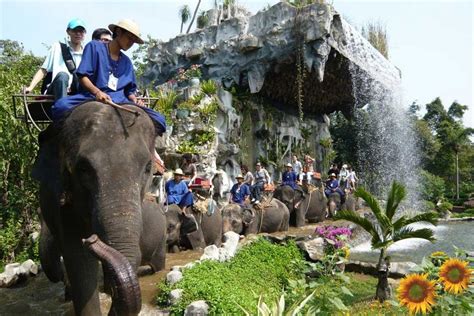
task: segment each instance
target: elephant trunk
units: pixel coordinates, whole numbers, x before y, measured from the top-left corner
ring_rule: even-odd
[[[112,288],[113,305],[116,309],[119,315],[136,315],[140,312],[141,306],[141,294],[137,276],[128,259],[118,251],[102,242],[97,235],[93,234],[88,238],[83,240],[84,245],[90,250],[92,254],[100,260],[107,268],[111,273],[110,279]]]

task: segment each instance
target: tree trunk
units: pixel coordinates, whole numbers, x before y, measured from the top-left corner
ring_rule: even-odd
[[[459,164],[458,157],[458,153],[456,150],[456,199],[459,200]]]
[[[182,34],[183,30],[184,23],[182,20],[180,30],[180,34]]]
[[[388,257],[384,259],[385,253],[385,249],[382,247],[377,267],[378,279],[375,298],[381,302],[383,302],[391,297],[391,290],[388,283],[389,266],[389,262]]]
[[[194,22],[197,15],[198,10],[201,2],[201,0],[198,0],[198,2],[195,9],[191,20],[186,33],[187,34],[189,33]]]

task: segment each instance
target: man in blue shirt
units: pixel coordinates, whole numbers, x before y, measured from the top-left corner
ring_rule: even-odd
[[[341,202],[344,198],[344,192],[340,189],[336,174],[335,173],[331,173],[330,175],[330,179],[326,182],[326,186],[325,193],[328,198],[332,193],[336,192],[340,195],[341,199]]]
[[[165,185],[165,189],[167,196],[167,203],[168,205],[172,204],[176,204],[184,211],[188,206],[192,206],[194,204],[192,192],[188,189],[187,183],[182,180],[184,175],[183,171],[180,169],[176,169],[174,173],[174,178],[167,181]]]
[[[52,115],[53,122],[57,123],[70,111],[76,106],[85,102],[94,100],[105,103],[130,103],[139,106],[147,113],[154,123],[159,136],[166,131],[166,127],[165,118],[157,112],[149,108],[143,107],[143,102],[138,100],[136,94],[137,88],[133,66],[131,60],[121,51],[127,51],[134,43],[143,44],[143,43],[138,25],[133,21],[128,19],[124,19],[115,24],[110,24],[109,27],[113,34],[113,40],[108,43],[97,41],[91,41],[85,46],[81,63],[76,71],[81,85],[79,93],[73,96],[63,98],[58,100],[52,108]]]
[[[286,171],[283,173],[282,178],[282,186],[287,185],[294,189],[294,191],[297,187],[297,177],[296,173],[292,170],[293,168],[291,163],[288,163],[286,166]]]
[[[231,194],[231,203],[235,203],[240,205],[242,207],[247,200],[250,195],[250,190],[247,184],[243,183],[244,178],[243,175],[239,174],[236,178],[237,182],[238,183],[234,184],[230,192]]]

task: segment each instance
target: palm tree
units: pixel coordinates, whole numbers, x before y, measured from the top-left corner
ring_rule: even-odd
[[[179,14],[181,18],[181,22],[180,35],[183,31],[183,27],[185,23],[186,24],[189,19],[191,14],[190,9],[188,5],[183,5],[179,11]]]
[[[355,192],[355,196],[362,198],[370,208],[376,219],[375,224],[353,211],[345,210],[340,211],[336,214],[335,219],[347,220],[360,226],[371,235],[371,243],[372,249],[380,249],[380,254],[377,266],[379,277],[376,293],[376,298],[382,302],[389,298],[390,294],[387,280],[389,269],[389,257],[385,256],[388,247],[394,243],[401,240],[411,238],[421,238],[434,242],[435,240],[432,229],[427,228],[417,229],[407,226],[414,223],[428,222],[436,226],[437,220],[437,214],[433,212],[429,212],[416,215],[412,217],[402,216],[395,221],[394,216],[397,209],[401,202],[406,196],[406,191],[404,186],[398,182],[394,181],[389,192],[385,210],[382,210],[378,202],[374,196],[362,188],[358,188]]]
[[[187,35],[189,33],[191,28],[193,24],[195,19],[198,12],[199,7],[201,2],[201,0],[198,0],[198,2],[196,6],[190,23],[186,32]]]

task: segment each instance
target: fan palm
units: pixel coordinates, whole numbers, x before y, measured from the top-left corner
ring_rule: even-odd
[[[379,281],[377,285],[376,298],[382,301],[386,300],[389,295],[388,283],[387,279],[389,266],[389,256],[385,257],[386,252],[388,247],[394,243],[401,240],[411,238],[420,238],[434,242],[435,240],[432,229],[427,228],[415,229],[408,225],[420,222],[427,222],[436,225],[437,221],[437,217],[436,213],[430,212],[419,214],[412,217],[408,217],[404,215],[395,220],[394,216],[401,202],[406,196],[406,191],[404,186],[398,182],[394,181],[389,192],[387,202],[384,210],[380,207],[379,203],[374,196],[362,188],[358,188],[355,192],[355,196],[362,198],[370,208],[376,219],[374,224],[366,218],[362,217],[357,213],[353,211],[345,210],[340,211],[336,214],[335,219],[347,220],[360,226],[371,235],[371,244],[373,249],[380,249],[380,254],[377,269],[379,272]]]
[[[190,9],[188,5],[184,5],[180,8],[179,13],[179,15],[181,19],[181,23],[180,32],[181,34],[183,32],[183,28],[184,24],[186,24],[189,19],[191,15]]]

